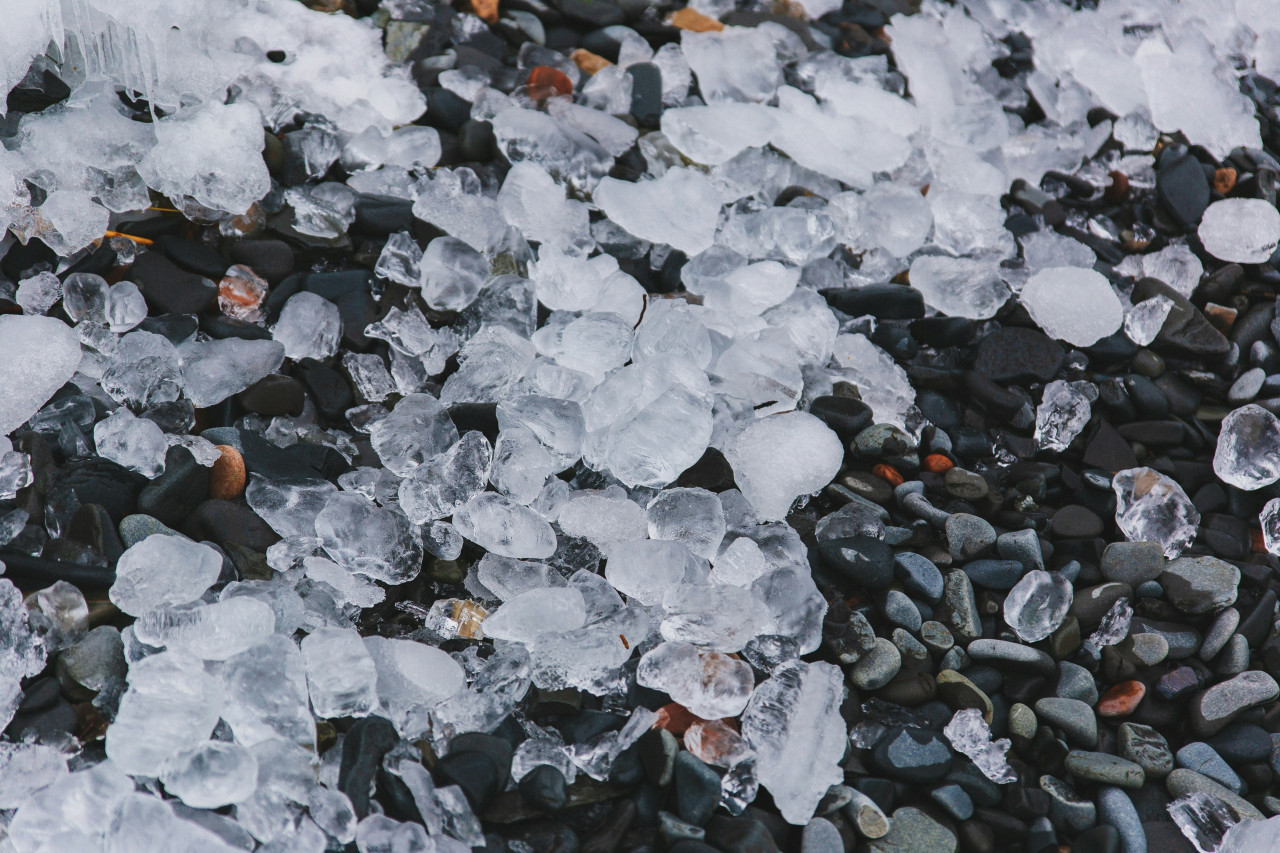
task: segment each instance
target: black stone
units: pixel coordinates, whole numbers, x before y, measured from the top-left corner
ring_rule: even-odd
[[[1031,381],[1048,382],[1055,376],[1063,364],[1065,356],[1061,346],[1037,329],[1018,327],[1000,327],[985,336],[979,345],[977,356],[973,366],[977,372],[996,382],[1004,384]]]
[[[810,405],[809,412],[820,419],[838,435],[843,443],[847,444],[860,432],[872,424],[874,417],[870,406],[858,399],[844,396],[821,396],[814,399]]]
[[[506,780],[499,778],[499,770],[490,756],[479,751],[467,750],[458,752],[453,752],[438,761],[433,770],[433,775],[441,785],[455,784],[460,787],[474,810],[478,813],[483,811],[500,792]]]
[[[682,488],[697,487],[718,493],[736,488],[732,467],[719,449],[709,446],[701,458],[677,478],[675,485]]]
[[[95,503],[103,507],[117,526],[124,517],[137,511],[137,496],[147,482],[146,478],[115,463],[99,457],[75,458],[57,472],[48,496],[48,503],[55,506]]]
[[[894,582],[894,558],[892,550],[881,540],[866,536],[858,536],[827,540],[819,543],[816,549],[823,563],[828,569],[859,586],[875,589],[885,589]]]
[[[216,283],[225,275],[230,263],[221,253],[209,246],[182,239],[173,235],[163,235],[155,240],[153,251],[158,251],[179,267],[187,271],[209,279]]]
[[[197,314],[212,306],[217,298],[218,289],[215,283],[198,274],[183,270],[159,252],[143,252],[133,263],[129,275],[144,297],[149,307],[154,313]]]
[[[292,272],[295,264],[295,257],[292,249],[285,241],[270,239],[237,240],[228,247],[228,254],[231,261],[248,267],[270,284],[276,284]]]
[[[1156,193],[1162,207],[1169,212],[1178,224],[1188,229],[1198,224],[1210,200],[1210,186],[1200,162],[1185,151],[1178,151],[1173,145],[1162,152],[1156,172]]]
[[[921,292],[908,286],[887,284],[858,287],[823,289],[820,293],[831,307],[853,317],[872,315],[879,319],[915,319],[924,317],[924,299]]]
[[[91,547],[105,558],[109,566],[114,566],[124,549],[115,524],[105,509],[97,504],[89,503],[81,506],[74,514],[67,532],[68,537]]]
[[[567,801],[566,782],[564,776],[558,768],[548,765],[539,765],[524,776],[518,784],[518,791],[525,801],[536,807],[550,811],[556,811],[562,808]]]
[[[351,387],[341,374],[318,361],[308,358],[298,362],[298,372],[302,381],[310,392],[317,409],[328,418],[339,418],[354,403],[354,396]]]
[[[171,527],[178,524],[190,514],[209,496],[210,469],[198,463],[187,447],[173,446],[167,451],[164,471],[141,491],[138,498],[138,509]]]
[[[1150,348],[1159,353],[1192,358],[1213,360],[1225,357],[1230,351],[1230,343],[1224,335],[1214,327],[1188,299],[1165,283],[1153,278],[1143,278],[1135,286],[1131,298],[1134,305],[1157,296],[1165,296],[1174,303],[1165,322]]]
[[[706,841],[724,853],[780,853],[778,844],[765,826],[759,822],[747,817],[734,818],[718,815],[711,818],[706,827]]]
[[[968,342],[973,335],[974,325],[973,321],[965,318],[940,316],[915,320],[909,327],[913,336],[921,343],[936,347],[960,346]]]
[[[399,740],[399,736],[391,722],[382,717],[371,716],[357,720],[346,733],[343,741],[338,783],[338,789],[347,795],[358,818],[366,817],[369,812],[370,790],[383,758]]]
[[[630,111],[640,125],[647,127],[657,127],[663,110],[662,97],[662,76],[658,66],[650,62],[634,63],[625,69],[632,82],[632,91]]]
[[[207,540],[238,545],[263,553],[281,538],[247,504],[217,499],[210,499],[201,503],[187,518],[179,530],[196,541]]]
[[[946,776],[953,763],[953,751],[940,734],[920,729],[896,727],[883,736],[872,751],[872,761],[879,770],[892,778],[911,783],[923,783],[935,781]]]
[[[702,826],[710,819],[720,799],[721,782],[720,777],[713,769],[686,751],[682,751],[675,757],[674,778],[676,797],[676,811],[683,820],[695,825]]]
[[[282,415],[298,416],[302,412],[305,402],[305,392],[302,384],[295,378],[278,374],[270,374],[236,396],[237,403],[247,411],[270,417]]]

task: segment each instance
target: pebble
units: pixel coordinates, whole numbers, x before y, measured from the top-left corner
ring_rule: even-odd
[[[1009,560],[1016,560],[1021,563],[1026,570],[1041,570],[1045,569],[1043,554],[1039,538],[1034,530],[1027,529],[999,534],[997,538],[997,552],[1002,559]]]
[[[870,842],[869,848],[876,853],[920,853],[925,850],[931,853],[957,853],[958,839],[952,831],[920,809],[908,806],[900,808],[892,813],[890,831],[883,836]]]
[[[1159,578],[1168,600],[1181,611],[1190,615],[1200,615],[1228,607],[1236,601],[1238,586],[1240,582],[1240,570],[1227,562],[1211,556],[1198,557],[1183,557],[1170,561]]]
[[[1220,612],[1205,635],[1197,655],[1203,661],[1208,662],[1218,655],[1226,646],[1240,624],[1240,614],[1237,609],[1229,607]]]
[[[1074,504],[1070,504],[1060,508],[1052,517],[1051,522],[1053,531],[1058,537],[1067,538],[1087,538],[1100,536],[1103,531],[1103,523],[1096,513],[1086,507]]]
[[[926,730],[900,727],[889,730],[874,747],[871,755],[874,765],[890,777],[913,783],[931,782],[943,778],[952,767],[954,754],[942,734]]]
[[[1145,835],[1139,815],[1130,796],[1123,788],[1107,786],[1098,790],[1098,818],[1100,823],[1108,825],[1115,829],[1119,836],[1121,853],[1148,853]]]
[[[818,544],[817,550],[823,562],[828,568],[858,585],[874,589],[885,589],[894,581],[894,556],[890,548],[883,541],[865,536],[857,536],[827,540]]]
[[[1267,673],[1256,671],[1248,671],[1213,686],[1196,695],[1189,704],[1188,711],[1192,728],[1202,736],[1212,735],[1223,729],[1245,710],[1273,700],[1280,696],[1280,685]]]
[[[1092,674],[1085,668],[1069,661],[1060,661],[1058,665],[1059,679],[1054,693],[1060,697],[1080,700],[1091,706],[1098,701],[1099,696],[1096,682]]]
[[[721,785],[720,777],[712,768],[686,751],[681,751],[676,757],[674,765],[674,780],[678,815],[684,820],[694,825],[703,826],[709,820],[719,801]]]
[[[851,798],[849,803],[843,807],[842,813],[863,837],[870,839],[882,838],[890,830],[890,820],[880,805],[864,792],[851,788]]]
[[[955,513],[948,518],[944,529],[952,559],[958,562],[968,561],[980,555],[995,544],[997,536],[995,529],[988,521],[977,516],[966,513]]]
[[[1091,799],[1082,796],[1064,782],[1047,773],[1040,777],[1039,787],[1049,797],[1049,814],[1055,824],[1069,831],[1082,832],[1095,824],[1097,817],[1097,807]]]
[[[209,494],[213,499],[229,501],[235,500],[243,494],[246,484],[245,460],[236,448],[225,444],[216,446],[221,454],[209,471]]]
[[[970,708],[981,710],[984,718],[989,724],[992,720],[993,708],[992,701],[985,692],[962,674],[952,670],[943,670],[936,675],[937,694],[954,711]]]
[[[850,681],[857,687],[864,690],[874,690],[885,686],[898,674],[902,666],[902,654],[892,640],[882,637],[877,637],[873,648],[862,656],[853,666],[849,674]]]
[[[920,612],[910,598],[903,592],[893,589],[886,591],[883,609],[886,618],[892,623],[914,632],[919,632],[923,621]]]
[[[1143,541],[1135,542],[1114,542],[1107,545],[1103,551],[1099,568],[1105,580],[1126,584],[1135,587],[1159,577],[1164,568],[1165,562],[1162,548],[1159,543]]]
[[[972,800],[962,787],[954,784],[937,787],[933,790],[929,796],[952,817],[957,820],[966,820],[974,815],[974,805]]]
[[[937,616],[950,630],[958,642],[965,643],[976,640],[982,635],[981,616],[978,610],[972,583],[968,575],[962,571],[952,571],[946,576],[942,600],[937,609]]]
[[[983,499],[988,495],[990,488],[986,480],[978,474],[956,467],[951,467],[944,475],[944,484],[948,494],[959,499],[973,502]]]
[[[983,338],[973,366],[977,372],[998,383],[1047,382],[1054,378],[1066,357],[1061,346],[1037,329],[1018,326],[999,327]]]
[[[558,768],[550,765],[539,765],[528,772],[519,782],[517,786],[519,793],[524,800],[535,807],[549,811],[558,811],[567,803],[566,781],[564,775]]]
[[[1091,749],[1098,744],[1098,733],[1097,720],[1093,709],[1083,701],[1056,697],[1045,697],[1035,702],[1034,709],[1038,719],[1050,725],[1060,728],[1064,731],[1069,742]]]
[[[1176,798],[1199,792],[1221,799],[1244,818],[1261,820],[1266,817],[1252,803],[1217,782],[1202,774],[1186,768],[1176,768],[1169,773],[1165,780],[1165,785],[1169,794]]]
[[[969,656],[976,661],[990,663],[998,668],[1007,667],[1014,670],[1037,673],[1046,677],[1054,675],[1057,671],[1057,665],[1049,655],[1039,649],[1010,641],[990,639],[978,639],[968,643],[966,650]]]
[[[1131,722],[1121,723],[1118,729],[1118,742],[1121,756],[1139,765],[1150,779],[1163,779],[1174,768],[1174,756],[1165,738],[1152,727]]]
[[[1116,718],[1128,716],[1134,712],[1146,694],[1146,687],[1141,681],[1127,681],[1115,685],[1103,693],[1096,706],[1098,715],[1107,718]]]
[[[914,595],[933,603],[938,602],[943,596],[945,584],[942,573],[935,564],[923,556],[909,551],[905,551],[894,555],[894,577],[901,583],[908,594]]]
[[[87,701],[109,685],[114,680],[126,679],[127,667],[120,630],[111,625],[102,625],[92,629],[81,639],[58,655],[55,671],[63,690],[69,697],[78,701]]]
[[[1143,768],[1135,762],[1108,753],[1071,750],[1066,757],[1065,766],[1070,773],[1080,779],[1105,785],[1114,785],[1131,788],[1140,788],[1146,779]]]
[[[1023,576],[1025,568],[1021,562],[1014,560],[979,559],[969,562],[962,569],[975,584],[988,589],[1005,590],[1011,589]]]
[[[818,817],[810,821],[803,830],[800,851],[804,853],[844,853],[844,842],[838,829],[831,821]]]
[[[1175,755],[1176,767],[1192,770],[1205,776],[1239,794],[1243,793],[1244,785],[1239,776],[1213,748],[1204,742],[1191,742],[1179,749]]]

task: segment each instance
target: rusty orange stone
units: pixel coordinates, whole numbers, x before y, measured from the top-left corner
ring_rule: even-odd
[[[1250,531],[1252,550],[1253,553],[1267,553],[1266,543],[1261,529],[1253,529]]]
[[[210,474],[210,496],[215,499],[224,500],[235,500],[243,493],[246,483],[246,471],[243,457],[237,449],[228,445],[216,445],[221,455],[212,468]]]
[[[1103,693],[1096,706],[1097,713],[1101,716],[1110,718],[1123,717],[1132,713],[1145,696],[1146,688],[1142,682],[1133,680],[1116,684]]]
[[[667,16],[666,23],[670,26],[694,32],[716,32],[724,30],[724,24],[719,21],[689,7],[685,7]]]
[[[572,51],[571,58],[580,70],[588,74],[594,75],[603,69],[613,64],[602,56],[582,48]]]
[[[571,95],[573,91],[573,84],[570,78],[564,72],[549,66],[535,66],[530,72],[526,84],[529,95],[535,99],[540,100],[557,95]]]
[[[904,477],[893,467],[887,464],[881,463],[876,465],[872,469],[872,474],[885,480],[895,487],[904,483]]]
[[[954,463],[946,455],[934,453],[926,456],[922,463],[922,467],[927,471],[941,474],[954,467]]]
[[[658,718],[652,727],[664,729],[681,738],[692,724],[703,721],[682,705],[672,702],[659,708],[656,713]]]
[[[499,13],[499,5],[498,0],[469,0],[469,4],[473,13],[488,23],[492,24],[497,22]]]
[[[1219,193],[1224,195],[1229,192],[1234,188],[1238,176],[1235,169],[1227,167],[1215,170],[1214,176],[1212,181],[1213,189]]]
[[[1108,202],[1116,204],[1121,203],[1128,197],[1130,190],[1130,182],[1124,173],[1117,171],[1112,171],[1108,173],[1109,182],[1104,192],[1104,197]]]

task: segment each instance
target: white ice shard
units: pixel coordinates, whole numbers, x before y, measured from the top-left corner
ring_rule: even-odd
[[[211,603],[195,602],[189,605],[155,608],[141,615],[134,624],[134,635],[140,641],[148,645],[185,653],[201,659],[222,661],[245,651],[274,632],[276,617],[270,606],[259,599],[246,596],[238,596]]]
[[[876,423],[888,423],[905,428],[907,417],[915,403],[915,391],[904,369],[889,355],[877,347],[863,334],[838,334],[834,347],[834,359],[840,371],[838,375],[851,381],[859,388],[862,398],[872,409]]]
[[[336,563],[350,570],[390,584],[406,583],[416,577],[421,571],[423,559],[423,545],[412,523],[403,515],[377,505],[359,493],[339,492],[330,495],[315,520],[316,530],[325,550]]]
[[[1005,755],[1012,742],[1008,739],[992,740],[990,730],[979,709],[970,708],[957,711],[942,732],[955,749],[970,758],[988,779],[999,784],[1006,784],[1016,781],[1017,775],[1007,762]]]
[[[185,393],[196,408],[210,407],[245,389],[279,368],[285,356],[285,347],[277,341],[232,339],[223,340],[189,341],[178,348]]]
[[[502,556],[521,558],[546,558],[555,552],[556,538],[551,526],[533,511],[499,494],[487,492],[476,495],[454,513],[453,524],[463,536],[489,551]]]
[[[300,645],[311,703],[317,717],[332,718],[351,716],[368,716],[378,705],[376,687],[378,678],[375,664],[358,633],[352,628],[327,627],[317,630],[303,639]]]
[[[1280,213],[1275,206],[1259,199],[1231,198],[1214,202],[1206,209],[1198,228],[1198,235],[1207,252],[1220,260],[1239,263],[1264,263],[1271,257],[1280,242]]]
[[[272,328],[272,338],[284,346],[286,357],[296,361],[306,358],[321,360],[333,355],[337,350],[342,328],[338,307],[332,302],[316,294],[304,291],[291,296],[285,304],[276,323]]]
[[[944,255],[921,255],[911,262],[910,273],[911,286],[922,292],[927,304],[950,316],[983,319],[993,317],[1009,297],[1009,289],[999,274],[999,264],[995,258],[955,258]]]
[[[722,31],[697,33],[686,30],[682,31],[681,47],[685,58],[698,82],[699,90],[708,102],[731,101],[765,102],[774,96],[782,79],[781,68],[774,42],[765,31],[756,28],[728,27]]]
[[[28,743],[0,743],[0,808],[16,809],[35,793],[68,775],[67,757],[54,747],[45,745]]]
[[[1035,440],[1041,448],[1060,452],[1065,450],[1087,425],[1091,414],[1091,399],[1084,389],[1089,387],[1084,383],[1070,383],[1063,380],[1055,380],[1044,386],[1041,402],[1036,411]]]
[[[1093,270],[1073,267],[1052,267],[1034,273],[1020,293],[1020,299],[1034,321],[1049,335],[1077,346],[1089,346],[1120,329],[1124,318],[1123,306],[1105,277]]]
[[[216,809],[242,801],[252,795],[258,783],[258,770],[257,759],[247,747],[231,742],[210,740],[170,757],[161,769],[160,778],[167,792],[176,796],[187,806],[203,809]]]
[[[178,652],[162,652],[133,663],[129,668],[128,689],[121,698],[118,713],[106,733],[106,753],[121,770],[131,774],[158,777],[169,759],[186,749],[208,740],[221,714],[225,698],[221,683],[205,671],[200,660]]]
[[[169,445],[160,426],[150,419],[136,417],[126,408],[122,406],[106,418],[96,424],[93,431],[95,447],[99,456],[152,479],[160,475],[165,467],[165,458]]]
[[[1125,334],[1135,343],[1141,346],[1147,346],[1157,337],[1174,306],[1173,301],[1166,296],[1158,295],[1136,304],[1126,312],[1124,323]]]
[[[705,650],[684,642],[664,642],[645,654],[640,660],[636,673],[637,684],[666,692],[673,700],[689,709],[694,715],[710,720],[737,716],[745,707],[755,686],[753,672],[746,662],[724,653]]]
[[[1103,617],[1097,629],[1085,640],[1083,647],[1097,658],[1103,647],[1115,645],[1127,637],[1129,633],[1133,610],[1127,598],[1122,597],[1116,601]]]
[[[467,433],[446,452],[430,459],[412,471],[400,484],[398,493],[401,508],[412,522],[420,524],[449,516],[486,488],[492,463],[492,449],[483,434],[474,431]]]
[[[1246,491],[1254,491],[1280,480],[1280,419],[1267,410],[1255,404],[1248,404],[1231,411],[1221,422],[1213,463],[1214,473],[1226,483]]]
[[[605,568],[605,577],[619,592],[644,605],[660,604],[665,594],[686,579],[696,580],[706,569],[683,543],[676,541],[650,540],[641,539],[620,544],[611,549]]]
[[[837,436],[818,418],[802,411],[768,416],[746,427],[726,449],[726,456],[733,468],[737,485],[763,520],[783,519],[796,498],[817,492],[834,478],[843,460],[844,448]]]
[[[664,110],[661,119],[661,131],[678,150],[694,162],[714,166],[727,162],[747,148],[767,145],[774,131],[776,122],[775,111],[758,104],[723,101],[702,106],[694,106]]]
[[[726,533],[725,513],[718,495],[703,488],[671,488],[662,491],[650,501],[646,509],[648,536],[654,540],[670,540],[682,543],[694,554],[705,559],[714,558]]]
[[[1112,486],[1117,497],[1116,524],[1129,541],[1155,541],[1161,544],[1166,557],[1171,559],[1177,556],[1195,540],[1200,514],[1177,481],[1150,468],[1140,467],[1117,472],[1113,477]]]
[[[0,436],[7,435],[28,420],[74,375],[81,360],[80,344],[74,331],[60,320],[42,316],[0,315],[0,385],[6,390],[0,397]]]
[[[140,616],[156,607],[183,604],[196,600],[218,579],[222,568],[222,556],[212,548],[178,535],[153,534],[128,548],[117,561],[116,578],[109,591],[110,600],[126,614]]]
[[[1007,594],[1003,607],[1004,619],[1021,639],[1030,643],[1045,639],[1062,624],[1072,603],[1073,593],[1071,583],[1059,573],[1040,570],[1032,570],[1022,577]]]
[[[674,168],[655,180],[631,182],[610,178],[601,179],[592,197],[609,219],[639,238],[669,245],[692,256],[710,247],[714,240],[720,206],[720,196],[713,184],[700,172],[692,169]]]
[[[46,655],[45,641],[33,630],[21,592],[9,579],[0,579],[0,621],[5,627],[0,633],[0,722],[7,726],[17,709],[22,698],[22,680],[39,673],[44,667]]]
[[[800,825],[807,823],[828,788],[843,779],[838,763],[845,750],[846,728],[838,711],[843,695],[843,678],[838,668],[828,663],[810,663],[794,660],[783,664],[754,691],[741,718],[741,733],[757,753],[756,770],[760,784],[768,789],[783,817],[790,823]]]
[[[1274,498],[1267,502],[1260,514],[1259,521],[1262,532],[1265,547],[1268,553],[1280,555],[1280,498]]]

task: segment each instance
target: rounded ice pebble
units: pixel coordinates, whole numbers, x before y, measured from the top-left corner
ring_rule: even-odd
[[[314,293],[302,292],[290,297],[282,310],[278,321],[272,330],[272,337],[284,346],[286,356],[295,360],[307,358],[322,360],[336,353],[342,329],[340,314],[335,304]]]
[[[76,333],[61,320],[37,315],[26,316],[0,315],[0,388],[4,389],[0,396],[0,436],[7,435],[26,421],[41,408],[47,400],[73,376],[81,361],[81,349]]]
[[[1006,597],[1003,610],[1005,620],[1021,639],[1027,642],[1037,642],[1046,638],[1063,623],[1073,600],[1073,590],[1070,582],[1059,573],[1033,569],[1020,579]]]
[[[496,493],[488,492],[475,496],[454,513],[453,524],[462,536],[487,550],[500,556],[537,559],[551,556],[555,551],[557,543],[555,534],[549,523],[532,510]]]
[[[1259,405],[1251,404],[1233,410],[1222,420],[1213,462],[1214,473],[1225,482],[1245,491],[1256,490],[1280,480],[1280,419]]]
[[[1271,257],[1280,242],[1280,212],[1272,205],[1260,199],[1231,198],[1215,202],[1206,209],[1198,229],[1198,234],[1205,250],[1220,260],[1239,263],[1264,263]]]
[[[732,466],[739,489],[752,505],[762,520],[782,520],[796,498],[816,492],[828,484],[838,472],[843,459],[844,449],[837,435],[818,418],[805,412],[789,412],[768,416],[746,427],[730,443],[726,455]]]
[[[695,715],[708,720],[737,716],[745,707],[754,687],[754,676],[750,665],[728,654],[700,649],[688,643],[676,641],[662,643],[641,657],[635,676],[640,685],[666,692],[674,701],[686,707]]]
[[[999,268],[996,262],[988,260],[942,256],[920,256],[912,262],[909,273],[911,286],[920,291],[929,305],[950,316],[972,319],[987,319],[993,317],[1008,299],[1009,289],[999,275]]]
[[[123,552],[117,563],[116,578],[109,591],[109,599],[125,613],[132,616],[139,616],[156,607],[187,603],[198,599],[220,576],[223,558],[213,549],[179,535],[153,534]]]
[[[258,762],[251,751],[236,743],[221,741],[208,741],[192,749],[186,750],[166,761],[161,771],[160,779],[169,793],[175,795],[187,806],[203,809],[216,809],[247,799],[257,787]]]
[[[1039,271],[1031,277],[1021,292],[1021,301],[1032,318],[1046,334],[1076,346],[1089,346],[1121,329],[1124,314],[1123,307],[1106,278],[1094,270],[1071,267],[1054,267]]]

